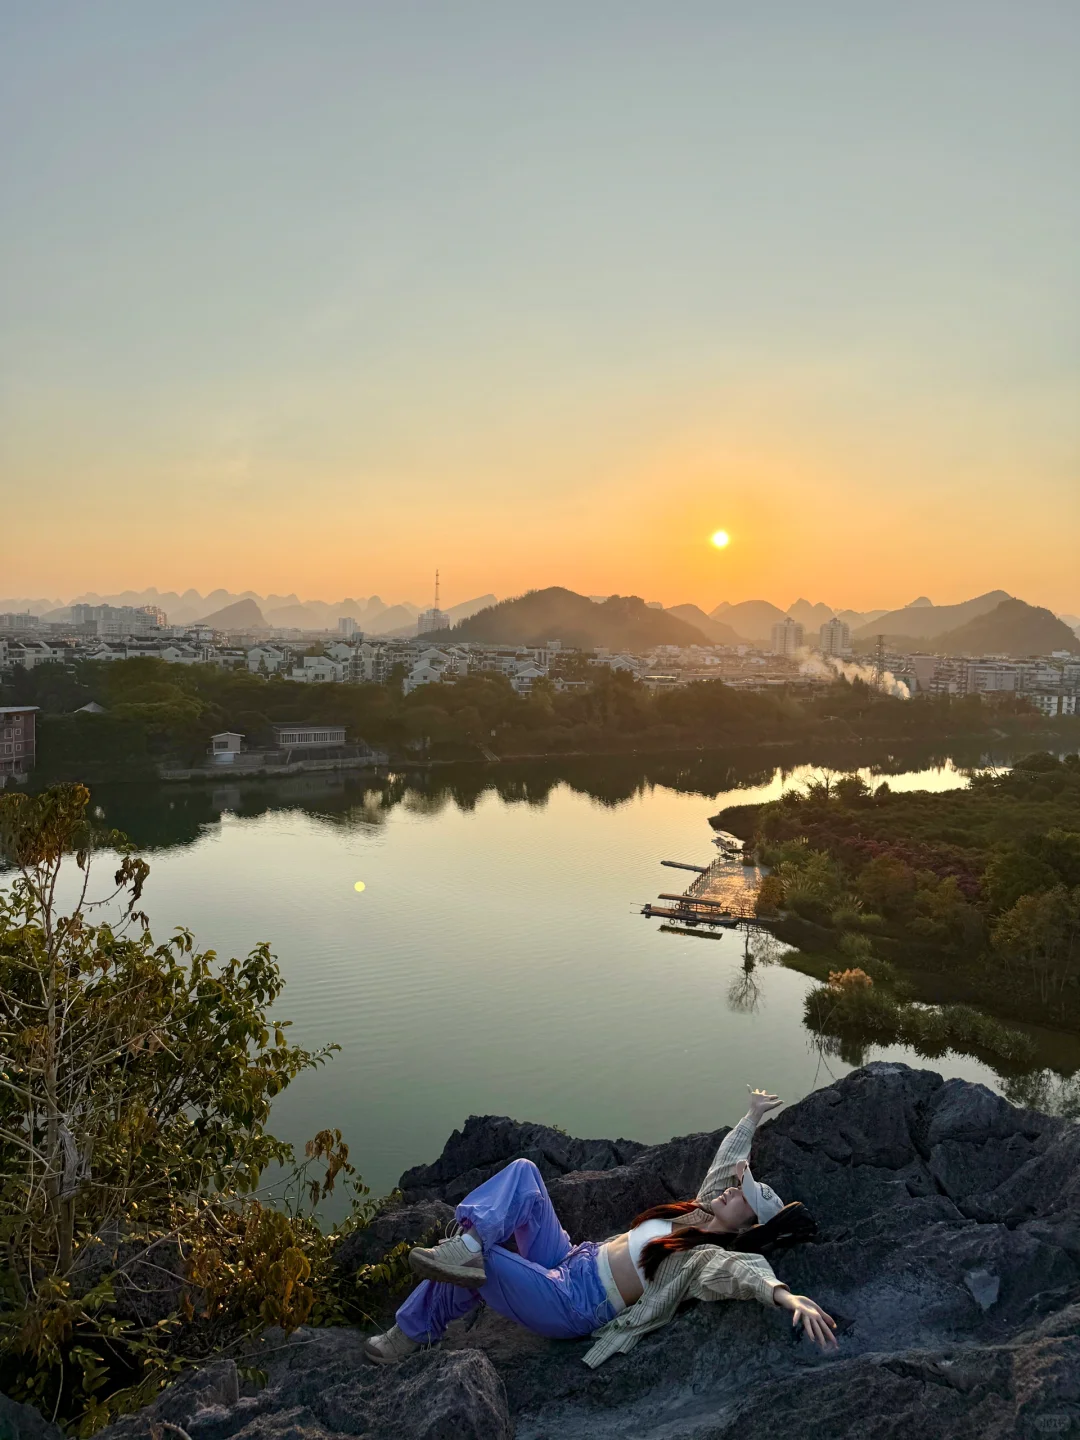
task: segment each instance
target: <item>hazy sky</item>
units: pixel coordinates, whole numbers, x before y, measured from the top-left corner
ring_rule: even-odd
[[[1080,611],[1080,10],[1076,0],[773,0],[517,1],[225,0],[0,0],[0,357],[2,389],[0,595],[192,586],[424,598],[438,563],[447,601],[556,583],[671,602],[806,597],[859,606],[957,600],[998,586],[1054,608]],[[707,543],[719,525],[733,537],[722,554]]]

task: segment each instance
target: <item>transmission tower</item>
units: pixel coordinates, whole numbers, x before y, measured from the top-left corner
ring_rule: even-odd
[[[886,669],[885,658],[885,634],[878,634],[876,638],[875,661],[876,686],[880,690],[884,688],[884,677]]]

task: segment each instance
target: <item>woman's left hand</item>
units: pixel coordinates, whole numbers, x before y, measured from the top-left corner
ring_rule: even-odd
[[[757,1124],[763,1116],[783,1103],[778,1095],[770,1093],[760,1089],[750,1091],[749,1113]]]

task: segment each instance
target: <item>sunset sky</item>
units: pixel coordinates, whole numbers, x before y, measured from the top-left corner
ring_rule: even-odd
[[[925,593],[941,604],[996,588],[1080,613],[1080,13],[1075,0],[815,0],[652,0],[546,0],[542,2],[279,0],[39,0],[0,11],[0,464],[0,596],[58,596],[144,586],[426,599],[438,564],[446,602],[552,584],[705,606],[753,597],[891,607]]]

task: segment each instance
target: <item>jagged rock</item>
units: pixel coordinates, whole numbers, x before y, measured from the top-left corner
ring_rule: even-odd
[[[513,1435],[504,1386],[489,1359],[478,1350],[430,1350],[414,1355],[393,1370],[367,1365],[360,1352],[363,1337],[352,1331],[299,1330],[287,1338],[271,1331],[253,1360],[267,1368],[267,1384],[255,1394],[239,1395],[235,1365],[215,1366],[184,1378],[148,1407],[101,1432],[100,1440],[153,1440],[163,1420],[183,1428],[191,1440],[309,1440],[344,1435],[370,1440],[510,1440]]]
[[[547,1181],[572,1171],[604,1171],[626,1164],[647,1148],[636,1141],[578,1140],[546,1125],[518,1122],[506,1117],[470,1116],[461,1130],[453,1133],[436,1163],[412,1168],[400,1177],[399,1187],[407,1201],[438,1198],[452,1205],[505,1164],[508,1157],[526,1157],[536,1164]]]
[[[335,1265],[343,1274],[354,1274],[359,1266],[373,1263],[388,1251],[404,1241],[415,1244],[433,1237],[441,1237],[454,1219],[453,1207],[440,1200],[430,1199],[411,1205],[399,1206],[378,1215],[369,1227],[355,1232],[346,1238],[335,1253]]]
[[[0,1392],[0,1440],[64,1440],[63,1432],[56,1425],[49,1422],[34,1408],[14,1400]]]
[[[345,1434],[371,1440],[504,1440],[768,1440],[794,1430],[821,1440],[1005,1440],[1080,1431],[1080,1125],[1013,1108],[983,1087],[894,1064],[873,1064],[794,1105],[760,1128],[752,1158],[755,1171],[787,1199],[803,1199],[820,1223],[816,1241],[774,1257],[775,1270],[792,1288],[815,1297],[839,1322],[840,1351],[824,1356],[792,1331],[785,1312],[746,1302],[687,1306],[671,1323],[593,1372],[581,1363],[588,1343],[543,1341],[483,1307],[452,1329],[443,1345],[387,1370],[364,1365],[357,1331],[329,1330],[265,1336],[257,1361],[270,1377],[259,1394],[242,1394],[225,1368],[211,1367],[178,1383],[147,1410],[112,1427],[107,1440],[144,1440],[156,1418],[183,1425],[193,1440],[330,1440]],[[572,1238],[600,1238],[621,1229],[648,1203],[692,1194],[724,1132],[684,1137],[660,1146],[573,1140],[545,1127],[474,1116],[454,1135],[440,1159],[403,1176],[404,1203],[384,1213],[351,1257],[355,1263],[443,1218],[469,1186],[520,1154],[538,1157],[556,1207]]]

